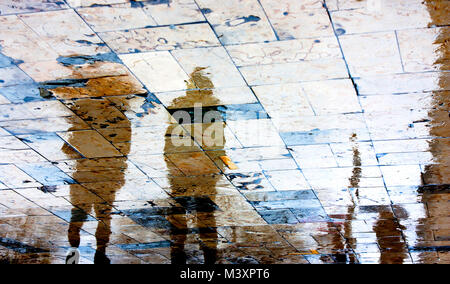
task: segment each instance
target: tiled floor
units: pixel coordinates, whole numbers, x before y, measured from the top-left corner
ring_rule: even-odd
[[[155,0],[143,1],[113,0],[13,0],[0,3],[0,263],[65,263],[67,253],[78,247],[82,263],[302,263],[450,263],[450,99],[449,50],[450,1],[444,0]]]

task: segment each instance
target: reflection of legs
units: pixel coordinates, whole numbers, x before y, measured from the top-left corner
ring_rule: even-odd
[[[80,245],[80,232],[82,227],[84,223],[87,219],[88,213],[86,213],[90,211],[91,207],[90,205],[85,205],[79,204],[81,205],[77,205],[81,208],[74,207],[72,210],[72,214],[69,228],[68,232],[68,236],[69,242],[72,248],[78,248]]]
[[[215,264],[217,260],[217,246],[218,236],[215,219],[214,212],[212,212],[207,214],[208,222],[211,227],[208,229],[204,228],[200,228],[200,238],[202,242],[201,245],[204,255],[205,264]]]
[[[80,232],[82,227],[84,223],[87,219],[92,207],[93,202],[87,198],[86,190],[76,185],[72,185],[70,192],[71,198],[71,202],[74,206],[71,213],[71,218],[68,233],[68,238],[71,248],[68,253],[66,259],[66,264],[77,264],[79,260],[80,255],[78,249],[80,245]]]
[[[108,263],[110,262],[106,255],[106,249],[108,244],[110,240],[111,230],[111,218],[112,206],[108,204],[95,204],[95,210],[96,216],[99,221],[98,222],[96,233],[97,248],[94,263]]]
[[[186,264],[187,260],[185,249],[185,244],[187,237],[187,219],[185,214],[181,215],[177,215],[177,221],[171,220],[173,216],[167,216],[168,220],[171,224],[175,223],[181,227],[181,229],[176,228],[173,224],[170,230],[171,244],[171,264]]]
[[[72,210],[72,214],[68,232],[68,238],[71,248],[68,252],[66,259],[66,264],[78,264],[79,262],[80,254],[78,250],[81,241],[80,238],[80,232],[82,227],[84,223],[87,219],[88,213],[86,213],[90,211],[91,207],[90,205],[81,205],[80,208],[74,207]]]

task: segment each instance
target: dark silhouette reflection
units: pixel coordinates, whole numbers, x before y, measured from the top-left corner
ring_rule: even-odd
[[[89,190],[77,185],[72,185],[70,192],[70,202],[74,205],[68,233],[68,238],[72,248],[78,248],[80,244],[80,231],[85,221],[88,221],[88,214],[93,211],[98,222],[97,228],[95,234],[97,245],[94,261],[95,264],[109,264],[110,262],[106,255],[106,249],[110,240],[111,230],[111,215],[116,197],[116,193],[122,188],[125,182],[125,171],[127,167],[127,159],[114,159],[114,168],[121,170],[114,171],[114,182],[109,182],[106,187],[100,186],[89,187]],[[77,160],[75,167],[76,171],[73,175],[74,180],[81,180],[86,179],[87,174],[92,181],[96,179],[96,171],[87,172],[77,170],[85,166],[85,160]],[[75,131],[72,138],[67,141],[71,144],[75,144],[79,142]],[[129,154],[129,147],[120,149],[125,157]],[[131,130],[127,135],[126,140],[131,140]],[[114,130],[110,133],[114,134]],[[127,123],[130,126],[129,120]]]
[[[172,227],[170,232],[171,238],[171,260],[173,264],[186,264],[188,258],[185,246],[188,234],[193,233],[198,233],[201,241],[200,246],[203,252],[205,264],[214,264],[217,260],[217,248],[218,236],[214,212],[217,208],[215,207],[216,185],[220,178],[220,175],[211,175],[206,172],[202,171],[202,167],[194,161],[190,164],[186,165],[183,161],[174,161],[176,164],[183,163],[183,170],[187,173],[193,175],[198,176],[198,185],[193,184],[192,179],[180,178],[178,172],[171,170],[168,176],[172,194],[184,209],[183,214],[176,215],[176,221],[178,228]],[[168,109],[172,110],[192,108],[195,106],[197,109],[202,106],[215,106],[220,105],[220,101],[214,97],[213,90],[214,86],[210,79],[205,75],[205,68],[196,68],[194,72],[190,75],[190,79],[187,83],[187,87],[186,96],[180,97],[174,100]],[[214,140],[218,142],[213,147],[221,156],[225,156],[224,146],[225,140],[223,135],[224,129],[224,122],[214,122],[214,132],[209,131],[210,123],[190,125],[191,129],[186,125],[187,130],[192,133],[196,132],[195,139],[200,144],[205,145],[202,142]],[[177,135],[173,133],[173,127],[169,127],[166,134],[165,154],[176,153],[183,152],[183,146],[176,145]],[[188,229],[188,214],[194,214],[196,222],[195,229]],[[180,196],[180,193],[187,191],[187,187],[193,189],[190,194],[200,192],[198,195],[190,196]],[[200,136],[198,131],[197,127],[202,127]],[[213,206],[206,206],[206,204],[213,204]],[[174,168],[168,165],[169,170]],[[211,138],[211,133],[215,136]],[[170,215],[169,220],[173,218]],[[191,121],[195,120],[191,117]]]
[[[111,215],[117,192],[125,185],[125,172],[127,168],[127,156],[130,151],[130,144],[120,148],[121,156],[117,150],[117,157],[107,158],[91,158],[75,160],[73,178],[82,184],[71,185],[70,192],[70,201],[74,206],[71,213],[71,218],[68,233],[68,239],[73,251],[77,251],[80,245],[80,232],[85,222],[88,221],[92,212],[98,221],[95,237],[97,246],[94,260],[94,264],[109,264],[110,262],[105,252],[110,241],[111,231]],[[122,141],[131,141],[131,122],[106,99],[98,100],[84,98],[65,102],[75,113],[83,118],[96,128],[101,124],[101,129],[107,129],[110,137],[120,136]],[[72,92],[77,89],[93,97],[100,93],[106,95],[112,92],[118,95],[126,95],[134,92],[135,82],[127,76],[118,76],[93,79],[99,82],[89,89],[85,88],[67,88],[58,91]],[[88,140],[81,132],[73,131],[67,142],[71,145],[78,145],[82,144],[84,149],[89,148],[88,153],[96,153],[96,156],[103,156],[105,146]],[[68,156],[72,155],[74,150],[66,145],[61,150]],[[124,99],[122,109],[128,109],[127,99]],[[106,139],[104,143],[112,147]],[[103,86],[109,88],[103,90]],[[130,79],[130,83],[125,82]]]

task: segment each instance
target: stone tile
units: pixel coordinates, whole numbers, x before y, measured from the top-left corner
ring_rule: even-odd
[[[62,138],[72,146],[80,153],[85,157],[89,158],[108,157],[114,157],[121,156],[120,152],[115,148],[104,138],[97,132],[93,130],[83,130],[85,131],[63,132],[58,132],[58,135]],[[90,142],[86,144],[87,140]]]
[[[208,21],[212,24],[221,42],[226,45],[233,44],[269,41],[273,41],[277,39],[265,14],[263,9],[256,0],[247,1],[237,0],[228,1],[225,3],[220,3],[210,0],[201,0],[196,2],[198,3]]]
[[[420,2],[412,3],[408,0],[394,1],[381,0],[379,5],[374,6],[373,8],[363,7],[358,7],[360,9],[336,11],[331,14],[336,27],[339,27],[341,33],[353,34],[360,33],[368,33],[382,31],[389,31],[405,29],[427,27],[430,21],[430,16],[425,5]]]
[[[326,59],[324,60],[320,60],[308,62],[289,63],[257,66],[253,66],[241,67],[240,70],[248,83],[252,86],[286,83],[292,83],[323,80],[348,78],[348,73],[344,61],[340,59]]]
[[[0,104],[9,104],[10,102],[8,99],[3,96],[0,96]]]
[[[55,61],[42,61],[44,62],[24,63],[19,66],[33,79],[38,82],[51,82],[56,81],[56,83],[60,80],[77,80],[92,79],[104,77],[123,76],[130,74],[124,65],[112,62],[96,62],[92,64],[87,64],[76,66],[78,68],[74,68],[70,66],[65,66]]]
[[[54,11],[36,14],[32,14],[20,15],[19,18],[28,26],[46,43],[61,56],[87,55],[108,52],[109,48],[105,47],[103,42],[85,23],[73,10],[63,10],[59,11]],[[42,17],[46,18],[46,22],[42,22]]]
[[[247,120],[245,121],[229,121],[227,124],[240,142],[244,147],[267,146],[284,145],[284,144],[275,128],[273,126],[270,120]]]
[[[129,127],[130,123],[122,112],[119,111],[116,107],[112,106],[108,100],[102,99],[82,99],[74,101],[68,101],[64,104],[82,119],[88,123],[91,127],[95,129],[118,128]]]
[[[62,171],[52,164],[48,162],[44,162],[42,163],[35,163],[31,164],[31,163],[24,164],[19,166],[21,170],[22,170],[26,173],[45,186],[50,187],[61,185],[72,184],[76,182],[66,174],[62,172]]]
[[[300,146],[292,147],[292,154],[301,168],[303,169],[308,168],[328,168],[337,167],[337,162],[333,154],[331,147],[328,145],[309,145],[307,146]]]
[[[381,33],[358,35],[345,35],[340,37],[340,42],[351,72],[352,76],[357,77],[361,77],[374,75],[393,74],[403,72],[401,59],[395,32],[390,32],[388,33]]]
[[[241,148],[242,146],[227,125],[223,122],[217,122],[213,123],[202,123],[188,124],[184,126],[190,134],[197,143],[205,150],[220,150],[232,148]]]
[[[276,127],[282,132],[292,132],[311,133],[317,135],[323,135],[323,139],[328,135],[332,135],[334,130],[338,129],[343,132],[340,136],[345,138],[344,142],[348,142],[351,137],[356,133],[358,137],[357,141],[364,140],[371,140],[361,134],[361,129],[366,128],[364,117],[360,114],[340,114],[338,115],[321,116],[299,117],[293,117],[289,119],[290,125],[285,125],[286,120],[274,118],[273,121]]]
[[[298,190],[309,189],[310,187],[307,182],[305,178],[301,172],[297,170],[290,171],[272,171],[265,173],[269,181],[273,186],[276,190],[280,191],[291,190]]]
[[[421,168],[417,165],[411,165],[409,166],[391,166],[381,167],[381,171],[383,172],[383,176],[387,186],[401,186],[420,185],[422,184],[421,175]]]
[[[205,19],[195,1],[191,0],[174,0],[168,5],[165,3],[152,3],[151,0],[148,4],[144,2],[143,10],[148,14],[155,20],[158,25],[171,25],[187,23],[191,23],[205,21]]]
[[[284,84],[282,85],[277,85],[259,86],[253,87],[253,89],[258,98],[261,102],[266,110],[272,118],[286,118],[304,116],[311,116],[315,114],[310,103],[301,84]],[[291,108],[292,104],[296,104],[296,108]]]
[[[332,144],[330,145],[339,166],[342,167],[361,166],[359,165],[366,166],[377,165],[378,163],[374,148],[371,142],[354,142],[352,143],[346,143]]]
[[[0,68],[0,87],[4,87],[16,85],[21,84],[32,83],[32,81],[23,71],[18,68],[14,66],[15,67],[12,67]]]
[[[40,134],[19,136],[20,140],[31,148],[45,157],[51,161],[65,160],[70,159],[76,159],[81,158],[81,155],[68,145],[58,136],[54,133],[47,133],[45,134]]]
[[[48,118],[26,120],[21,120],[1,122],[0,123],[4,129],[16,135],[28,134],[45,133],[63,131],[68,131],[83,130],[90,129],[86,122],[75,116],[70,116],[66,117]]]
[[[344,113],[356,113],[362,111],[353,85],[350,80],[333,80],[331,81],[326,81],[303,83],[301,85],[316,115],[328,115]]]
[[[418,72],[448,70],[448,63],[439,59],[445,51],[441,49],[442,43],[448,40],[449,28],[433,28],[431,29],[418,29],[397,31],[398,39],[404,67],[406,72]]]
[[[37,12],[47,11],[52,10],[66,9],[68,8],[66,4],[62,2],[54,0],[43,0],[35,1],[27,0],[23,1],[13,0],[8,3],[4,3],[0,4],[0,14],[2,15],[22,13]]]
[[[298,62],[301,61],[309,61],[333,58],[335,59],[342,58],[342,54],[337,41],[335,37],[323,37],[316,39],[307,39],[280,41],[267,43],[262,43],[235,45],[226,46],[226,48],[235,62],[239,66],[245,66],[269,64]],[[292,52],[294,48],[296,52]]]
[[[0,118],[0,121],[18,120],[23,119],[23,117],[31,118],[35,119],[44,118],[60,117],[73,115],[73,113],[61,103],[58,101],[44,101],[40,102],[32,102],[23,104],[5,105],[1,105],[0,108],[2,115]]]
[[[331,193],[325,189],[342,189],[344,190],[352,186],[351,183],[354,176],[353,168],[331,168],[329,169],[307,169],[303,170],[306,178],[309,181],[313,188],[318,190],[317,192],[320,196],[323,190],[324,194]],[[376,167],[362,167],[361,170],[358,187],[383,187],[383,182],[380,170]],[[334,180],[327,180],[325,176],[332,176]],[[335,193],[342,195],[340,191]],[[318,198],[322,200],[322,195]]]
[[[277,147],[272,147],[270,148],[264,147],[259,148],[243,149],[230,149],[225,152],[226,156],[236,165],[237,169],[232,169],[224,163],[222,158],[224,154],[222,151],[208,151],[207,153],[221,169],[223,171],[227,173],[246,173],[266,171],[285,170],[296,169],[298,168],[294,160],[289,156],[289,152],[285,149]]]
[[[25,209],[30,208],[34,208],[39,207],[28,200],[14,191],[10,190],[5,190],[0,192],[0,203],[9,208]]]
[[[24,150],[1,150],[0,153],[0,163],[5,164],[7,163],[20,164],[32,163],[43,162],[45,161],[45,159],[37,153],[32,150],[28,149]]]
[[[151,92],[165,92],[170,91],[183,90],[187,88],[186,83],[189,79],[187,75],[170,53],[166,51],[159,52],[156,52],[137,54],[120,55],[121,60],[124,62],[143,84],[147,86]],[[153,70],[153,72],[148,72],[148,70]]]
[[[332,26],[326,10],[322,8],[322,3],[319,1],[297,2],[286,0],[275,2],[268,0],[262,0],[261,2],[278,36],[282,40],[304,38],[312,38],[324,36],[334,36],[334,34]]]
[[[428,110],[433,108],[433,96],[428,93],[410,93],[412,94],[392,95],[366,96],[360,97],[360,101],[363,108],[366,113],[398,113],[419,112],[422,110]]]
[[[67,0],[67,2],[70,6],[74,8],[77,7],[87,7],[95,5],[95,4],[100,5],[106,5],[115,4],[124,3],[127,1],[125,0]]]
[[[356,79],[356,83],[360,94],[365,95],[372,95],[379,94],[383,95],[388,94],[401,94],[419,92],[417,93],[444,90],[448,90],[449,87],[440,83],[440,73],[404,73],[396,75],[385,75],[365,77],[360,79]]]
[[[164,27],[141,29],[137,29],[126,31],[121,31],[102,33],[100,34],[104,41],[117,53],[124,53],[142,51],[142,52],[153,51],[170,50],[184,48],[194,48],[216,46],[221,45],[208,24],[197,24],[195,25],[187,25]]]
[[[37,101],[41,101],[45,100],[41,97],[40,92],[36,84],[32,83],[33,84],[26,84],[14,85],[2,88],[0,88],[0,93],[2,96],[0,99],[2,102],[4,97],[5,102],[2,104],[7,104],[8,102],[13,103],[23,103]]]
[[[15,166],[13,165],[0,165],[0,180],[2,183],[10,188],[17,188],[34,187],[38,187],[42,185],[37,181]],[[5,202],[0,202],[4,205],[6,205]]]
[[[12,136],[3,136],[5,137],[0,137],[0,149],[1,151],[10,150],[26,150],[30,148],[24,144],[21,140],[16,137]]]
[[[149,26],[156,26],[157,24],[151,16],[145,13],[143,9],[139,5],[136,7],[129,3],[122,4],[116,4],[104,7],[93,7],[76,9],[83,18],[92,28],[95,32],[101,32],[121,30],[141,28]]]
[[[58,57],[58,54],[46,42],[42,41],[38,35],[34,33],[32,29],[23,22],[19,17],[11,15],[12,16],[2,16],[0,19],[1,24],[0,27],[0,38],[2,41],[2,48],[1,50],[4,55],[10,58],[18,61],[31,62],[43,60],[52,60]],[[30,50],[37,51],[33,53],[28,52]]]

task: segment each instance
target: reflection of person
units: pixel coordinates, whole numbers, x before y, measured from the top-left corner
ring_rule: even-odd
[[[205,264],[212,264],[216,262],[217,258],[217,232],[214,214],[211,210],[205,210],[201,203],[205,197],[210,198],[214,203],[214,198],[216,194],[216,185],[220,177],[209,175],[202,170],[197,164],[192,163],[188,172],[194,172],[196,176],[201,176],[202,188],[202,199],[196,199],[197,195],[191,198],[187,198],[186,204],[182,204],[189,212],[197,213],[201,213],[203,220],[207,219],[208,228],[201,228],[202,224],[198,223],[201,244],[200,245],[204,255]],[[187,83],[188,90],[185,96],[175,99],[169,107],[174,110],[188,107],[192,107],[199,104],[208,106],[215,105],[219,105],[219,100],[213,96],[213,90],[214,86],[209,78],[205,76],[203,72],[205,68],[196,68],[194,72],[191,74],[190,79]],[[185,250],[185,244],[187,237],[187,216],[185,211],[183,215],[177,215],[176,218],[177,225],[182,227],[182,229],[173,228],[170,233],[172,242],[171,249],[171,259],[173,264],[186,264],[187,260],[187,256]],[[173,196],[179,195],[179,189],[190,185],[184,184],[185,180],[176,177],[177,172],[171,171],[168,176]],[[172,128],[169,127],[166,135],[165,154],[177,152],[177,147],[174,142]],[[225,156],[224,147],[225,142],[223,138],[220,142],[215,144],[215,149],[220,156]],[[216,137],[223,137],[223,122],[216,123],[219,127],[215,129],[215,133]],[[206,129],[202,129],[203,141],[208,140],[210,142],[212,137],[207,137]]]
[[[79,254],[78,249],[80,245],[80,231],[84,223],[88,220],[88,215],[93,210],[98,221],[97,229],[95,234],[97,245],[94,263],[99,264],[109,264],[110,262],[106,255],[106,249],[110,240],[111,230],[111,218],[112,206],[115,201],[116,194],[123,186],[125,182],[125,175],[124,171],[127,167],[127,158],[119,158],[114,161],[114,168],[119,169],[114,176],[114,182],[107,183],[108,187],[96,186],[90,187],[89,191],[84,187],[77,185],[72,185],[70,192],[71,202],[74,206],[72,213],[68,234],[69,243],[72,247],[67,258],[67,262],[71,258],[78,258]],[[74,167],[76,171],[73,175],[74,180],[81,180],[86,178],[86,175],[91,175],[90,179],[95,179],[96,171],[82,172],[83,164],[87,160],[77,160]],[[124,141],[131,141],[131,131],[120,131],[120,135],[127,135],[123,137]],[[120,121],[120,126],[127,128],[131,127],[131,122],[127,119],[124,121]],[[68,141],[69,144],[76,144],[77,139],[77,132],[73,132],[73,136]],[[130,146],[121,148],[122,154],[126,157],[130,150]],[[106,121],[115,121],[115,117],[101,117]],[[114,125],[111,125],[111,132],[110,136],[114,137]],[[61,150],[65,152],[69,150],[65,147]]]

